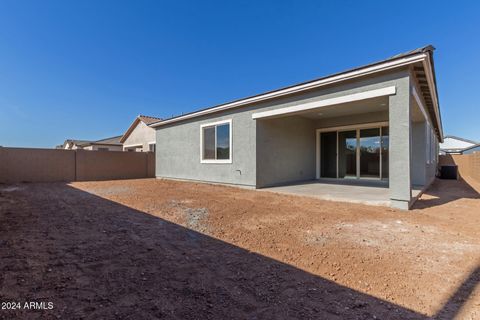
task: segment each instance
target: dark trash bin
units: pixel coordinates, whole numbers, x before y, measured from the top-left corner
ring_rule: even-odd
[[[442,165],[441,167],[440,174],[440,178],[443,179],[458,179],[458,166],[456,165]]]

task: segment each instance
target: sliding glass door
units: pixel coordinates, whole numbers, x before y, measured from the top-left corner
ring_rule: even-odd
[[[357,174],[357,164],[356,157],[357,145],[356,130],[351,131],[346,131],[338,132],[338,178],[356,178]]]
[[[372,128],[368,129],[361,129],[359,133],[359,153],[360,151],[359,158],[360,156],[359,173],[360,177],[369,178],[380,178],[380,150],[381,145],[380,128]]]
[[[387,127],[381,127],[381,178],[384,179],[388,179],[389,175],[389,128]]]
[[[320,137],[321,151],[320,153],[321,157],[321,177],[330,178],[337,178],[336,160],[337,161],[336,153],[337,133],[338,132],[334,131],[332,132],[325,132],[321,133]]]
[[[320,140],[319,145],[320,177],[329,178],[356,179],[388,179],[388,145],[389,141],[388,136],[388,127],[383,127],[374,127],[322,132],[318,135]]]

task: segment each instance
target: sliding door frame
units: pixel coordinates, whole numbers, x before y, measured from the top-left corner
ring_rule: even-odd
[[[338,156],[338,133],[344,131],[356,131],[357,146],[356,155],[356,179],[370,179],[368,178],[360,178],[360,169],[359,165],[360,161],[360,154],[359,150],[360,146],[359,142],[361,129],[380,128],[380,138],[382,142],[382,127],[389,127],[389,121],[383,121],[385,122],[380,122],[360,124],[332,127],[316,129],[316,179],[321,179],[321,132],[336,132],[337,139],[336,144],[336,178],[339,179],[338,168],[339,161]],[[380,155],[380,178],[377,180],[382,180],[382,150],[383,146],[381,144]]]

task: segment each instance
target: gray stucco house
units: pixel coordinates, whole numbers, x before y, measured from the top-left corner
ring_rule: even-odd
[[[390,206],[407,210],[416,199],[413,189],[425,189],[436,178],[438,146],[443,136],[436,84],[432,46],[427,46],[375,63],[325,77],[208,108],[150,124],[156,131],[156,177],[182,179],[249,186],[259,188],[315,179],[320,183],[324,181],[354,181],[365,180],[375,181],[388,185]]]

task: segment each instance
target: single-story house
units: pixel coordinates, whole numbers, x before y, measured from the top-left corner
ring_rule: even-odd
[[[390,206],[408,210],[417,197],[411,190],[426,189],[436,177],[439,143],[444,139],[438,99],[432,46],[426,46],[382,61],[321,78],[204,109],[150,124],[156,131],[156,177],[241,185],[260,188],[317,179],[318,183],[336,181],[342,182],[367,180],[386,185]]]
[[[71,150],[75,150],[80,148],[79,145],[82,144],[90,142],[89,140],[82,140],[70,139],[66,139],[62,145],[60,145],[56,146],[56,149],[62,149]]]
[[[135,119],[120,140],[123,145],[123,150],[127,151],[148,152],[146,151],[155,152],[155,129],[148,126],[150,124],[157,122],[161,120],[160,118],[141,115],[138,115]]]
[[[71,150],[83,149],[84,150],[107,151],[122,151],[123,149],[122,144],[120,140],[122,136],[117,136],[98,140],[93,141],[87,140],[79,140],[69,139],[65,140],[64,144],[55,148]]]
[[[440,154],[461,154],[463,149],[469,148],[473,146],[478,144],[478,142],[463,138],[455,136],[449,135],[445,135],[443,143],[440,143]]]

